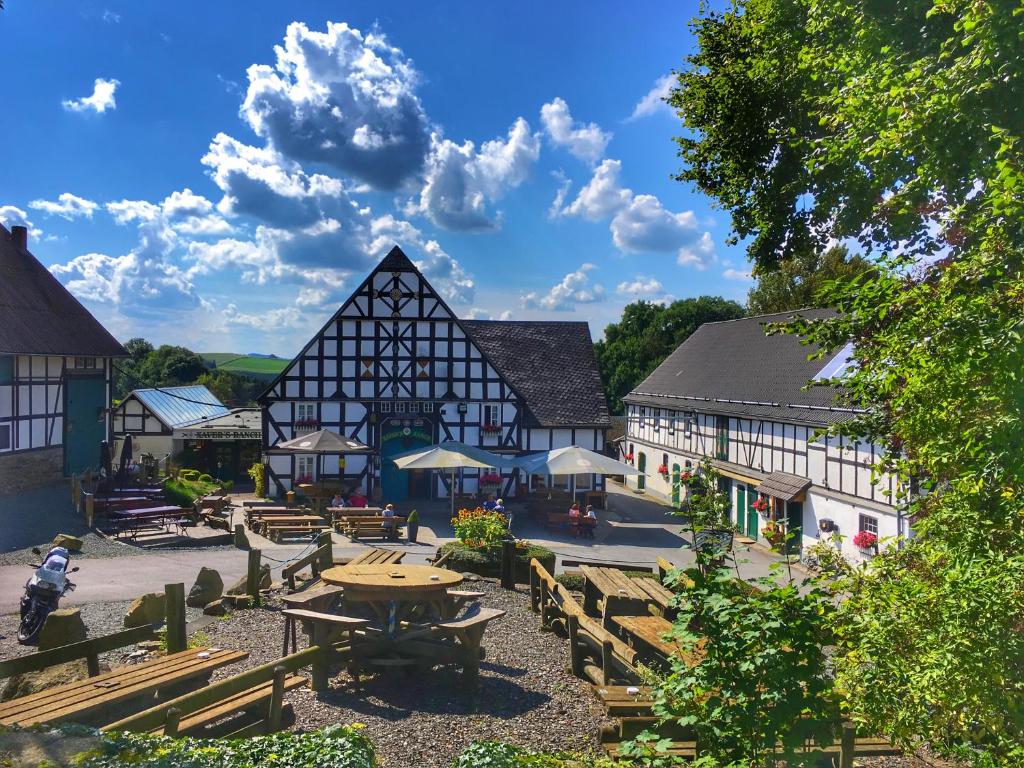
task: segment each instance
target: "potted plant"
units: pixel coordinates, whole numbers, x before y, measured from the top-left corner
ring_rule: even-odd
[[[751,505],[754,509],[762,515],[766,515],[768,511],[769,507],[768,500],[763,497],[764,496],[759,496]]]
[[[861,530],[853,537],[853,543],[862,550],[873,554],[877,552],[877,548],[878,538],[876,534],[866,530]]]
[[[784,531],[781,525],[775,520],[768,520],[761,532],[762,536],[775,548],[781,545],[785,537]]]
[[[684,470],[680,475],[679,479],[681,484],[688,485],[692,481],[693,477],[692,472]]]
[[[669,470],[667,464],[660,464],[657,469],[658,473],[662,475],[663,477],[667,478],[669,474]]]
[[[416,509],[413,509],[409,514],[406,520],[407,536],[409,542],[413,544],[417,542],[419,524],[418,519],[418,513]]]

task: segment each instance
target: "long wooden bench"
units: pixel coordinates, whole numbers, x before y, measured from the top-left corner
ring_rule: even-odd
[[[185,682],[203,682],[215,669],[248,658],[248,652],[224,650],[191,649],[138,664],[119,668],[77,682],[56,686],[37,693],[0,703],[0,725],[13,725],[24,726],[70,722],[89,724],[101,724],[109,722],[113,706],[133,699],[142,698]]]
[[[167,701],[104,726],[103,732],[123,731],[163,733],[167,735],[189,734],[194,735],[221,720],[243,710],[249,710],[257,719],[238,729],[236,723],[228,734],[235,738],[274,731],[280,728],[284,708],[283,693],[301,685],[305,679],[289,674],[311,664],[322,656],[321,648],[314,646],[291,655],[216,682],[201,689]],[[270,696],[265,695],[269,683]]]
[[[616,683],[630,684],[639,681],[640,676],[636,666],[637,652],[602,626],[598,621],[586,615],[583,609],[565,588],[555,580],[537,560],[533,558],[530,565],[530,582],[531,608],[540,614],[542,628],[561,630],[569,637],[571,667],[574,674],[596,684],[605,685]]]
[[[349,519],[344,527],[344,534],[354,541],[370,538],[390,539],[397,538],[401,535],[401,529],[406,521],[404,517],[395,516],[391,519],[394,530],[385,527],[384,523],[387,518],[379,517],[373,517]]]
[[[269,524],[264,527],[264,533],[271,541],[278,542],[283,538],[301,536],[310,537],[318,534],[324,531],[330,531],[329,527],[325,525],[305,525],[283,524]]]

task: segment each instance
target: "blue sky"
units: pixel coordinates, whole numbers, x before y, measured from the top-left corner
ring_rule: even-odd
[[[743,253],[725,245],[728,217],[693,189],[672,180],[678,119],[657,99],[666,77],[693,45],[686,24],[697,3],[518,3],[513,7],[491,3],[178,3],[9,0],[0,16],[0,63],[6,73],[0,221],[31,224],[31,249],[121,340],[140,335],[159,343],[181,343],[201,351],[266,351],[290,357],[331,314],[385,251],[398,242],[463,317],[588,319],[596,336],[634,299],[662,300],[711,293],[743,300],[750,285]]]

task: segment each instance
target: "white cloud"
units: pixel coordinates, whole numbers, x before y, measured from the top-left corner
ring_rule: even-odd
[[[96,78],[94,82],[94,89],[90,96],[77,99],[63,100],[62,105],[67,111],[82,112],[92,111],[99,114],[116,108],[115,92],[120,84],[119,80],[113,79]]]
[[[415,210],[426,214],[434,224],[445,229],[460,231],[484,231],[496,229],[498,225],[496,218],[487,208],[487,203],[497,201],[507,190],[522,184],[539,157],[540,147],[539,135],[531,133],[529,125],[523,118],[518,118],[509,129],[506,140],[496,139],[484,142],[477,153],[474,143],[468,140],[460,146],[435,134],[432,138],[432,149],[425,174],[425,183]]]
[[[330,295],[329,291],[323,288],[308,287],[300,288],[296,301],[296,305],[302,307],[319,307],[326,304]]]
[[[672,109],[663,101],[669,94],[676,82],[676,77],[672,73],[659,78],[651,89],[635,106],[629,120],[635,120],[662,111],[670,113]]]
[[[563,171],[557,170],[552,172],[552,176],[560,183],[554,199],[549,207],[548,214],[548,219],[554,219],[561,215],[564,206],[570,190],[572,186],[572,182]]]
[[[92,201],[66,192],[60,194],[57,201],[36,200],[29,202],[29,207],[40,210],[49,215],[57,215],[68,220],[83,216],[91,218],[98,205]]]
[[[117,224],[125,225],[134,222],[154,221],[162,219],[175,230],[184,234],[203,236],[229,234],[234,228],[221,216],[213,212],[213,203],[205,197],[195,194],[188,188],[174,192],[158,204],[143,200],[124,200],[108,202],[105,207]]]
[[[652,195],[637,195],[620,184],[621,161],[606,158],[594,171],[592,178],[580,191],[572,203],[562,209],[561,214],[580,216],[592,221],[610,219],[609,226],[614,244],[623,253],[665,252],[676,253],[678,264],[701,268],[714,259],[714,245],[709,233],[701,231],[693,211],[672,212],[666,209],[658,198]]]
[[[13,226],[23,226],[27,228],[29,236],[33,240],[42,236],[43,232],[30,221],[26,212],[22,209],[12,205],[4,205],[0,207],[0,223],[9,229]]]
[[[725,279],[739,281],[751,281],[753,278],[750,271],[744,271],[730,268],[723,271],[722,275]]]
[[[621,294],[636,297],[648,297],[660,295],[664,292],[663,286],[656,278],[638,275],[631,281],[624,281],[617,286],[617,291]]]
[[[384,36],[373,32],[365,34],[343,23],[328,22],[326,32],[312,31],[302,22],[294,22],[287,27],[283,44],[275,46],[276,64],[249,66],[249,86],[241,111],[253,130],[281,153],[298,161],[327,163],[380,189],[396,189],[421,171],[430,146],[430,126],[415,91],[419,77],[400,49],[389,45]]]
[[[306,319],[301,311],[294,307],[285,307],[263,311],[258,313],[247,313],[239,312],[236,304],[228,304],[222,311],[223,317],[228,325],[248,327],[263,332],[268,332],[299,327],[305,323]]]
[[[110,23],[115,24],[121,22],[121,15],[115,12],[106,9],[102,11],[101,19],[106,23]]]
[[[543,296],[533,292],[526,294],[522,297],[522,305],[527,308],[555,311],[569,311],[577,304],[595,303],[604,299],[605,293],[603,286],[590,283],[589,271],[596,269],[594,264],[584,263],[575,271],[568,274]]]
[[[567,103],[561,98],[557,97],[550,102],[543,105],[541,109],[541,121],[552,142],[557,146],[566,148],[572,155],[586,162],[595,163],[602,157],[607,146],[612,137],[612,133],[603,131],[596,123],[582,124],[574,122]]]

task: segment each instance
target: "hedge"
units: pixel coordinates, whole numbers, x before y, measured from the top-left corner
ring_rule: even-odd
[[[445,564],[449,569],[461,572],[468,572],[487,577],[496,578],[500,577],[501,559],[501,547],[496,547],[489,550],[482,550],[471,548],[459,542],[451,542],[442,546],[439,553],[442,556],[450,551],[451,555]],[[526,542],[526,546],[516,548],[516,567],[515,578],[517,583],[529,583],[529,562],[535,557],[549,572],[553,572],[555,565],[555,553],[543,547]]]
[[[178,739],[137,734],[121,733],[103,735],[97,748],[76,758],[77,768],[233,768],[252,768],[256,766],[272,766],[276,768],[308,768],[312,766],[329,766],[333,768],[376,768],[377,764],[372,744],[357,726],[334,725],[315,731],[302,734],[283,733],[239,739]]]
[[[196,479],[185,479],[182,472],[177,480],[169,478],[164,482],[164,495],[169,504],[188,507],[193,505],[196,500],[219,489],[219,485],[214,482],[202,482]]]

